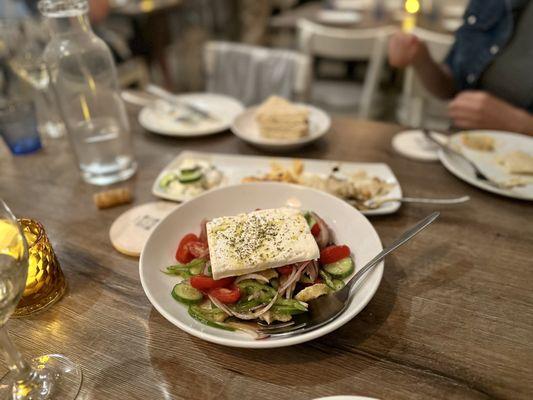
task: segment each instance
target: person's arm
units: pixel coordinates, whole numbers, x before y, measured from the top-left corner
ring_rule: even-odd
[[[512,105],[484,91],[463,91],[456,96],[448,105],[448,112],[456,127],[466,129],[489,129],[509,131],[527,134],[533,136],[533,115],[527,111]]]
[[[402,33],[396,33],[389,41],[388,55],[391,66],[401,68],[412,65],[427,90],[437,97],[445,99],[452,98],[457,91],[452,75],[448,67],[433,60],[425,43],[421,41],[414,35]]]

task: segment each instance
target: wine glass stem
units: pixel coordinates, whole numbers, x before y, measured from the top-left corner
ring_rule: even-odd
[[[11,372],[21,377],[27,376],[31,370],[29,366],[23,358],[21,354],[14,345],[8,335],[7,331],[4,326],[0,328],[0,348],[5,358],[7,365]]]

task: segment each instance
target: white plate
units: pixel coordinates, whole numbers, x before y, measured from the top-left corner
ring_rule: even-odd
[[[361,21],[362,18],[360,14],[354,11],[336,10],[319,10],[316,15],[316,20],[323,23],[330,24],[336,24],[340,25],[351,24],[355,24]]]
[[[190,93],[176,96],[176,99],[196,105],[207,111],[217,118],[217,121],[206,120],[194,125],[185,124],[177,121],[171,116],[166,113],[157,111],[150,107],[144,107],[139,114],[138,119],[140,124],[146,129],[152,132],[168,136],[187,137],[195,137],[209,135],[229,129],[235,117],[241,113],[244,109],[243,105],[234,98],[222,95],[209,93]]]
[[[438,146],[425,137],[424,133],[420,130],[408,130],[400,132],[393,137],[391,142],[393,147],[396,152],[405,157],[418,161],[439,161],[438,152]],[[432,131],[432,135],[438,139],[444,142],[447,140],[446,136]]]
[[[483,173],[498,181],[507,179],[513,176],[507,173],[503,168],[496,164],[495,157],[517,150],[521,150],[533,155],[533,138],[519,134],[507,132],[483,130],[459,132],[450,137],[450,144],[454,146],[459,146],[464,155],[474,162]],[[511,189],[501,189],[490,185],[477,179],[471,166],[459,157],[440,151],[438,152],[439,158],[443,165],[453,174],[464,181],[484,190],[501,195],[518,199],[533,200],[533,183],[522,187],[515,187]],[[487,135],[493,137],[496,143],[494,152],[485,152],[475,151],[463,146],[460,136],[462,133]]]
[[[161,198],[177,201],[186,201],[191,199],[166,193],[158,184],[161,178],[169,171],[177,169],[184,159],[189,158],[204,160],[214,165],[224,174],[223,185],[240,184],[243,178],[250,176],[260,176],[270,170],[270,164],[275,161],[284,166],[290,166],[294,159],[290,158],[251,156],[230,155],[183,151],[164,168],[154,182],[151,193]],[[340,166],[342,172],[349,173],[364,169],[370,176],[376,176],[394,185],[391,191],[383,198],[402,198],[402,192],[399,182],[388,165],[381,163],[360,163],[303,159],[304,170],[308,172],[327,175],[334,166]],[[400,206],[399,202],[384,203],[379,209],[362,211],[366,215],[382,215],[396,212]]]
[[[341,200],[326,193],[294,185],[275,183],[253,183],[226,187],[211,191],[181,205],[158,224],[149,238],[142,252],[139,265],[141,283],[148,298],[154,307],[169,321],[181,329],[199,338],[226,346],[252,348],[273,348],[293,345],[315,339],[333,331],[348,322],[362,310],[374,295],[380,283],[383,271],[383,262],[369,273],[352,298],[348,307],[340,316],[328,324],[313,331],[290,337],[274,337],[261,340],[255,340],[245,333],[224,331],[201,324],[189,316],[186,307],[173,299],[170,293],[179,278],[166,275],[160,270],[176,262],[174,256],[179,238],[190,232],[199,232],[201,219],[248,212],[257,208],[275,208],[299,201],[302,209],[314,210],[328,223],[335,235],[337,243],[342,243],[349,246],[354,256],[357,271],[383,249],[381,243],[375,230],[368,220],[358,211]]]
[[[271,151],[288,151],[296,149],[317,140],[326,134],[329,129],[331,124],[331,120],[327,113],[320,109],[310,105],[302,104],[297,104],[309,108],[309,135],[298,139],[293,139],[287,140],[281,139],[263,138],[260,134],[258,125],[255,120],[255,113],[258,106],[250,107],[236,117],[231,128],[235,135],[247,142],[263,149]]]
[[[365,11],[371,9],[373,5],[373,0],[333,0],[332,4],[334,9],[341,10],[352,10]]]

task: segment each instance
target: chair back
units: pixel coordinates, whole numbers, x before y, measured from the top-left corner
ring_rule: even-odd
[[[359,105],[359,115],[364,118],[369,117],[372,105],[379,83],[386,54],[386,46],[388,39],[398,28],[392,27],[384,27],[364,29],[349,29],[326,27],[304,19],[298,22],[298,41],[299,49],[310,56],[348,61],[369,61]]]
[[[269,96],[274,94],[298,101],[307,101],[309,92],[311,71],[311,63],[309,57],[296,51],[275,49],[228,42],[211,41],[204,46],[204,66],[207,79],[207,91],[224,94],[237,98],[246,105],[258,104]]]

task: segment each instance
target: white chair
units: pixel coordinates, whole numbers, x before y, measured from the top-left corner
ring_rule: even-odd
[[[447,129],[449,126],[449,120],[446,113],[446,102],[438,99],[426,90],[421,82],[417,77],[413,68],[409,67],[405,72],[402,97],[402,106],[399,107],[398,118],[401,123],[408,126],[417,127],[424,127],[438,129]],[[454,41],[453,35],[439,33],[419,28],[415,28],[412,32],[427,44],[430,53],[433,58],[438,61],[443,61]]]
[[[301,51],[311,56],[347,61],[369,61],[359,101],[359,115],[367,119],[370,115],[373,101],[377,91],[386,54],[386,46],[388,38],[397,28],[387,27],[367,29],[353,29],[333,28],[320,25],[307,20],[299,20],[298,25],[298,44]],[[354,99],[355,104],[358,99]]]
[[[275,94],[297,101],[307,101],[310,90],[311,62],[309,57],[296,51],[275,49],[228,42],[208,42],[204,47],[204,64],[207,81],[207,91],[224,94],[237,98],[246,105],[251,105],[259,103],[269,96]]]

